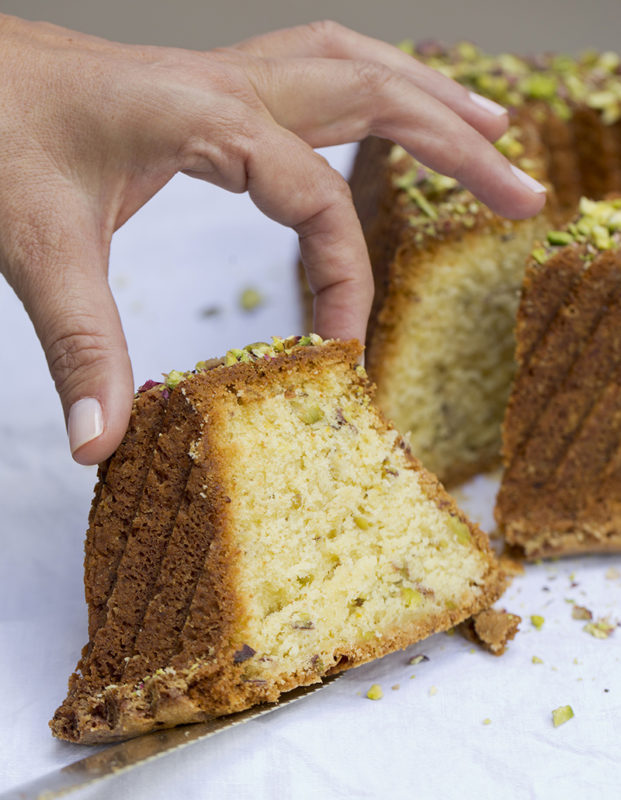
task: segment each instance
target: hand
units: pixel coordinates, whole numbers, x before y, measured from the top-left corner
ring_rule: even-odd
[[[508,117],[500,107],[473,94],[394,48],[331,23],[320,23],[259,36],[235,47],[205,52],[117,44],[43,23],[32,23],[0,15],[0,127],[3,145],[0,154],[0,268],[25,305],[42,344],[63,405],[74,459],[84,464],[100,462],[117,448],[129,420],[134,386],[125,339],[106,277],[111,235],[180,170],[235,192],[247,192],[263,213],[298,232],[302,256],[316,299],[315,330],[325,336],[363,339],[373,291],[368,255],[346,183],[312,148],[359,140],[371,133],[394,140],[432,168],[457,178],[498,213],[517,219],[538,212],[544,202],[543,188],[522,174],[517,175],[491,143],[505,131]]]

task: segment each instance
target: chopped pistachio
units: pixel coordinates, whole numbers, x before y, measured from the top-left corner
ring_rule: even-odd
[[[423,662],[429,661],[429,657],[423,654],[418,654],[409,659],[408,664],[411,665],[416,665]]]
[[[315,404],[307,404],[299,400],[295,400],[291,402],[292,408],[299,419],[306,425],[312,425],[322,420],[325,416],[323,410]]]
[[[569,705],[565,705],[557,708],[552,711],[552,715],[553,723],[555,728],[565,723],[571,719],[574,715],[573,708]]]
[[[547,235],[548,242],[552,245],[567,245],[572,243],[573,238],[569,232],[563,231],[550,231]]]
[[[485,718],[482,724],[485,725],[490,725],[491,723],[491,719],[489,718]]]
[[[436,695],[438,691],[437,687],[436,686],[432,686],[429,690],[429,695],[432,696]]]
[[[373,700],[379,700],[383,698],[383,692],[379,684],[373,684],[367,692],[367,698]]]
[[[417,607],[421,605],[423,601],[423,597],[420,592],[410,587],[401,587],[401,595],[403,600],[406,607]]]
[[[532,663],[535,664],[542,664],[544,663],[542,659],[536,656],[532,656]]]
[[[264,302],[264,297],[256,288],[250,287],[246,287],[241,293],[239,297],[239,304],[241,309],[245,311],[251,311],[261,306]]]
[[[437,219],[438,215],[436,210],[418,188],[411,186],[413,187],[408,187],[407,191],[408,195],[416,204],[425,215],[434,220]]]
[[[539,615],[531,615],[530,620],[532,625],[535,629],[540,630],[545,622],[544,617]]]
[[[165,376],[165,384],[169,389],[173,389],[180,383],[185,379],[185,374],[176,370],[172,370]]]
[[[468,526],[458,518],[452,515],[448,520],[447,525],[451,533],[456,537],[458,542],[463,545],[467,545],[471,543],[471,534]]]
[[[583,630],[591,635],[595,638],[602,639],[608,638],[614,633],[616,626],[613,624],[606,618],[602,618],[594,622],[588,622],[583,628]]]

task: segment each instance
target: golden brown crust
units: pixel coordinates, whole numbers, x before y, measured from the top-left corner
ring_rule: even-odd
[[[607,250],[585,267],[585,245],[572,245],[551,256],[542,266],[534,260],[529,264],[517,326],[519,368],[504,425],[504,453],[505,469],[495,513],[509,543],[521,547],[527,558],[583,552],[605,552],[621,549],[621,472],[619,468],[619,443],[621,439],[621,327],[621,252]]]

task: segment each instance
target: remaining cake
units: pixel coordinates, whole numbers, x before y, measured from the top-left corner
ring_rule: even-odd
[[[495,514],[509,544],[519,547],[528,558],[582,552],[621,550],[621,198],[598,202],[582,199],[578,218],[564,230],[550,232],[545,245],[536,249],[529,261],[517,321],[517,373],[504,424],[504,472]]]
[[[577,60],[562,55],[526,60],[511,55],[487,56],[468,43],[447,50],[434,43],[425,43],[411,52],[448,76],[509,107],[512,123],[508,134],[497,144],[510,160],[550,187],[548,206],[537,219],[511,223],[492,214],[455,181],[425,170],[400,148],[384,140],[368,139],[361,144],[350,181],[354,200],[363,225],[373,265],[376,294],[367,339],[367,369],[377,385],[377,403],[400,430],[410,432],[413,451],[444,482],[451,485],[500,462],[500,429],[514,371],[514,323],[527,254],[549,229],[563,224],[574,212],[581,194],[599,199],[608,192],[621,189],[621,77],[616,53],[588,54]]]
[[[164,384],[147,383],[136,397],[128,433],[115,455],[101,467],[86,540],[85,578],[90,640],[69,683],[69,695],[50,723],[55,736],[87,744],[133,736],[156,728],[202,720],[277,699],[282,692],[369,660],[450,627],[491,605],[503,589],[504,577],[483,533],[466,519],[433,476],[423,469],[405,442],[371,403],[372,388],[359,362],[361,347],[356,343],[324,342],[314,334],[230,351],[224,360],[201,364],[191,373],[170,373]]]

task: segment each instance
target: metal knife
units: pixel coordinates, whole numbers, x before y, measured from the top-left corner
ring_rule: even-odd
[[[240,712],[203,723],[197,723],[154,732],[113,745],[62,768],[0,794],[0,800],[53,800],[92,783],[115,775],[201,740],[239,724],[265,715],[317,691],[337,679],[339,675],[325,677],[322,683],[298,688],[282,695],[278,702],[254,707]]]

